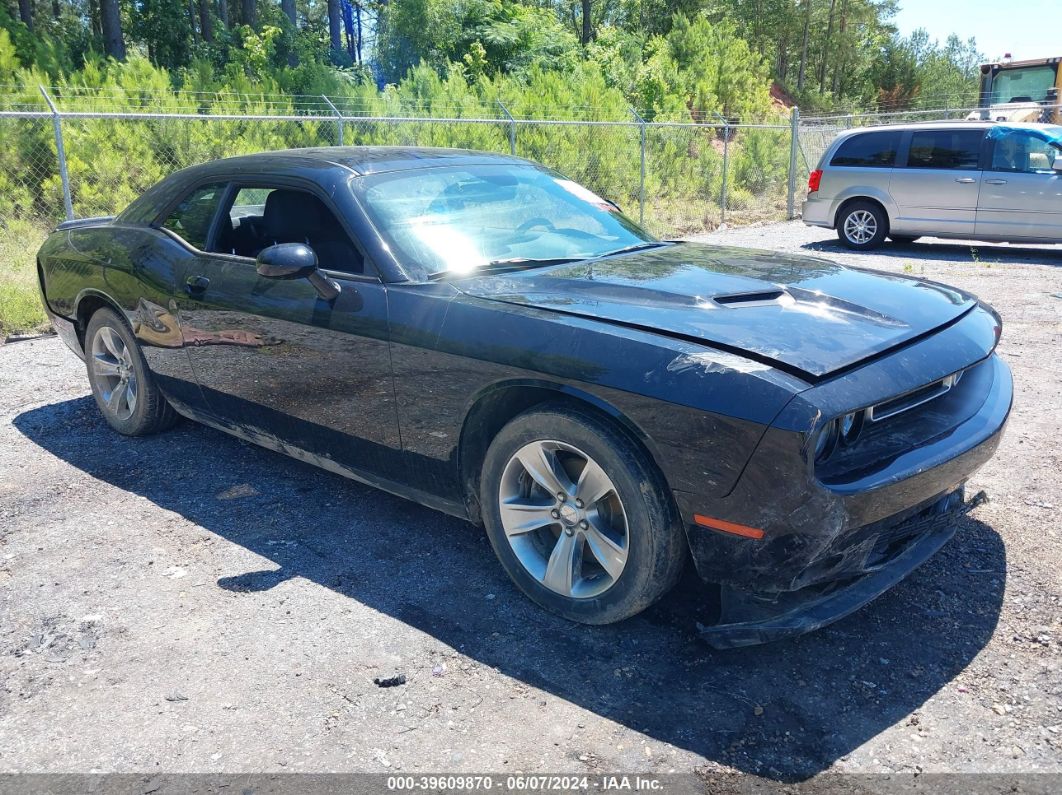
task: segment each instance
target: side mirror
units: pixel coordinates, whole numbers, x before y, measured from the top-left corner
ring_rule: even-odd
[[[257,274],[265,278],[287,280],[306,278],[315,289],[320,297],[331,302],[340,294],[341,286],[320,272],[316,254],[309,246],[299,243],[283,243],[267,247],[260,252],[256,259]]]
[[[257,273],[264,278],[281,279],[294,279],[305,278],[318,269],[318,261],[316,255],[309,246],[299,243],[283,243],[270,246],[262,250],[256,258]]]

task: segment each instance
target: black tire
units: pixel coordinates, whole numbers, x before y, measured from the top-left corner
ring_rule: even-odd
[[[539,605],[570,620],[587,624],[608,624],[633,616],[653,604],[679,580],[689,550],[682,524],[664,479],[633,442],[604,419],[566,406],[537,407],[514,419],[500,431],[488,449],[483,465],[480,498],[488,537],[501,563],[518,588]],[[511,467],[519,467],[524,478],[532,477],[517,463],[516,454],[537,443],[569,445],[599,467],[615,489],[581,514],[594,524],[579,535],[586,522],[566,526],[564,517],[534,531],[545,538],[534,542],[557,553],[563,534],[576,537],[573,569],[592,575],[580,581],[599,588],[601,582],[611,583],[601,592],[572,596],[549,588],[525,566],[507,535],[501,513],[503,482],[512,485]],[[625,535],[625,562],[617,576],[593,577],[598,562],[590,535],[605,515],[616,517],[603,503],[618,504]],[[571,484],[579,479],[578,457],[561,449],[557,456],[572,455],[564,461]],[[552,499],[545,491],[525,480],[536,496]],[[573,485],[572,499],[581,492]]]
[[[123,318],[111,309],[101,308],[94,312],[89,321],[85,335],[85,358],[88,377],[96,403],[108,424],[121,434],[131,436],[145,436],[167,429],[175,423],[177,416],[160,391],[130,328]],[[131,382],[134,390],[128,390]]]
[[[911,244],[920,239],[920,236],[897,235],[889,234],[888,236],[891,241],[899,245],[906,245]]]
[[[888,233],[888,220],[881,206],[873,202],[857,201],[846,204],[838,214],[835,226],[839,240],[846,247],[853,250],[869,250],[881,245]]]

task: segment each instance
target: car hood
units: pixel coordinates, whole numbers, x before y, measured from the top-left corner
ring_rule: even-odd
[[[955,320],[976,305],[974,297],[946,286],[921,280],[848,268],[821,259],[734,248],[682,243],[653,249],[567,265],[467,278],[453,282],[458,289],[474,297],[523,305],[639,328],[701,343],[770,364],[814,381],[915,339]]]

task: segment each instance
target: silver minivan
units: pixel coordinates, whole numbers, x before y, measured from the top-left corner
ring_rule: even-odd
[[[921,236],[1033,243],[1062,243],[1062,126],[964,121],[863,128],[841,133],[832,143],[809,178],[807,198],[802,207],[805,224],[836,229],[840,242],[852,249],[871,249],[881,244],[886,237],[898,243],[909,243]]]

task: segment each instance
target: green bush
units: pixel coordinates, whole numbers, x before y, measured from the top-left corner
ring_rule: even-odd
[[[640,46],[637,37],[603,34],[584,58],[569,58],[570,41],[561,42],[560,69],[543,55],[509,71],[488,68],[484,53],[505,51],[513,37],[532,37],[540,54],[554,52],[533,28],[535,13],[521,11],[503,19],[484,22],[482,47],[471,47],[472,58],[413,66],[398,83],[379,90],[356,71],[343,72],[309,60],[299,67],[273,68],[284,39],[279,28],[238,29],[242,42],[218,79],[216,66],[197,58],[176,76],[133,54],[124,64],[87,55],[79,69],[63,68],[58,57],[47,72],[22,66],[9,33],[0,27],[0,85],[6,86],[8,100],[20,106],[46,108],[37,86],[50,85],[61,107],[120,113],[165,111],[189,118],[64,117],[62,124],[74,212],[79,216],[114,214],[166,174],[200,162],[249,152],[339,143],[341,129],[323,102],[284,92],[325,90],[344,111],[343,142],[348,145],[421,145],[509,152],[511,128],[500,103],[521,121],[515,128],[516,153],[567,174],[638,217],[641,191],[640,132],[630,105],[639,102],[659,121],[670,119],[686,123],[646,128],[644,218],[651,231],[670,236],[704,231],[720,223],[723,142],[718,128],[688,124],[692,111],[708,119],[722,111],[747,119],[770,116],[765,73],[729,26],[682,18],[669,35],[648,40],[646,60],[617,79],[614,65]],[[0,118],[0,219],[4,219],[2,261],[5,322],[31,326],[41,321],[35,297],[23,300],[39,233],[64,216],[52,118]],[[729,144],[728,209],[758,214],[779,209],[787,171],[788,131],[745,129],[735,131]],[[730,60],[745,64],[740,79],[721,68]],[[360,121],[358,116],[401,121]],[[579,119],[599,124],[560,124]],[[291,117],[266,121],[249,116]],[[421,121],[414,116],[456,121]]]
[[[16,333],[30,333],[45,330],[48,325],[41,302],[35,269],[35,254],[47,235],[48,227],[22,220],[0,220],[0,342],[8,335]]]

